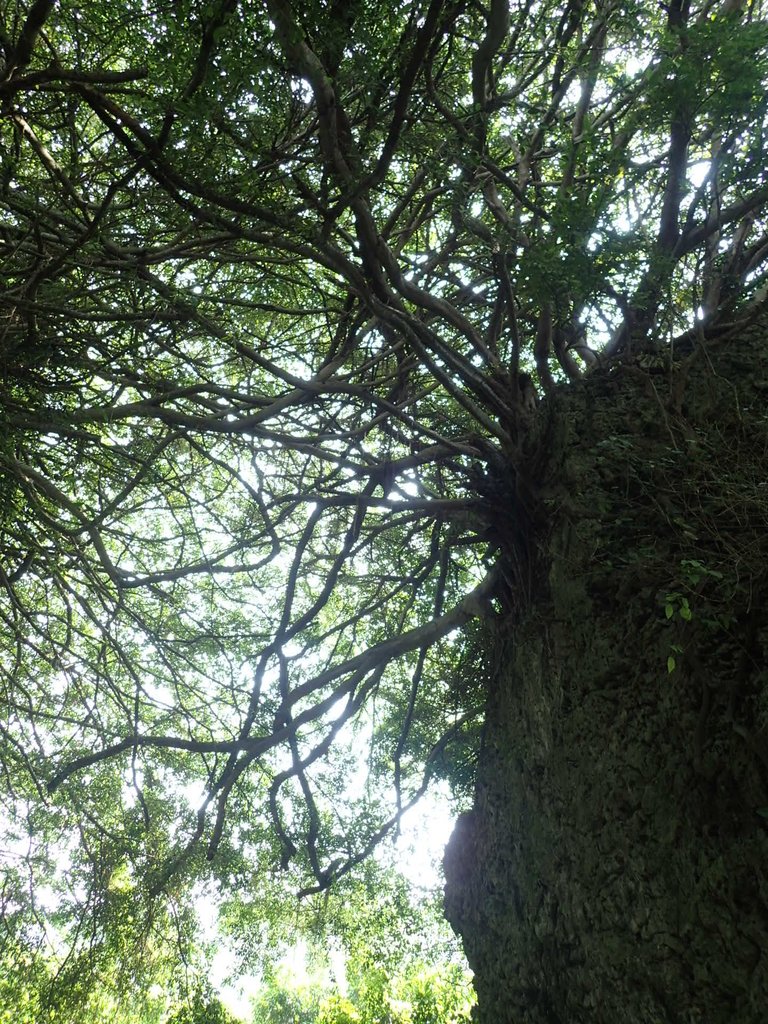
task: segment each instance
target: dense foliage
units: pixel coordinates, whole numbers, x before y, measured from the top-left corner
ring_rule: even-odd
[[[434,893],[416,889],[397,871],[372,859],[328,893],[299,900],[280,879],[246,864],[226,892],[196,890],[192,909],[175,907],[172,928],[157,910],[157,898],[151,916],[142,913],[140,887],[130,883],[126,872],[113,881],[111,914],[101,930],[91,926],[77,943],[61,926],[69,920],[65,908],[50,915],[46,935],[12,933],[14,916],[3,917],[6,942],[0,948],[0,1022],[11,1024],[40,1024],[62,1020],[87,1024],[379,1024],[386,1019],[393,1024],[468,1023],[473,997],[470,978]],[[211,928],[212,908],[218,908],[218,927]]]
[[[199,879],[236,880],[283,866],[287,888],[318,891],[355,870],[437,775],[467,792],[482,702],[483,619],[511,606],[528,582],[514,542],[530,504],[530,481],[515,475],[538,396],[613,359],[631,360],[664,341],[666,360],[759,310],[768,251],[765,207],[766,30],[761,3],[674,0],[666,6],[611,0],[344,2],[269,0],[128,0],[121,4],[5,0],[0,25],[0,672],[0,821],[6,870],[1,904],[11,983],[36,986],[34,949],[55,928],[54,954],[75,988],[145,963],[150,974],[194,929],[188,894]]]

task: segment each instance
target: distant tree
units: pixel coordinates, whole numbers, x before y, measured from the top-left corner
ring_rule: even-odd
[[[202,876],[205,854],[222,878],[241,861],[283,866],[303,892],[322,891],[361,863],[439,773],[467,786],[487,697],[476,811],[449,851],[449,908],[477,974],[481,1019],[527,1021],[760,1020],[765,1007],[766,633],[765,359],[767,34],[762,2],[673,0],[665,6],[607,0],[374,3],[202,0],[78,4],[4,3],[0,28],[0,679],[0,787],[11,893],[54,885],[71,949],[90,948],[117,871],[131,881],[150,934],[154,902]]]
[[[239,954],[242,971],[261,980],[253,1003],[253,1024],[275,1024],[279,1021],[306,1021],[311,1024],[377,1024],[388,1019],[393,1024],[417,1024],[428,1021],[446,1024],[468,1024],[474,1001],[470,975],[443,915],[438,893],[425,894],[406,880],[394,866],[385,866],[381,856],[369,859],[329,889],[297,901],[286,892],[281,899],[268,894],[279,878],[270,880],[251,868],[250,877],[241,879],[239,892],[233,886],[222,898],[222,930]]]

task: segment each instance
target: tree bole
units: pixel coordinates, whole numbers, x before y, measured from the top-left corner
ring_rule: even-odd
[[[494,655],[474,809],[461,817],[446,852],[446,915],[462,937],[478,993],[478,1021],[499,1024],[657,1024],[756,1024],[765,1020],[768,997],[768,636],[768,421],[765,414],[768,362],[761,346],[767,326],[758,324],[686,363],[671,363],[649,371],[622,364],[554,395],[545,414],[548,448],[536,482],[539,506],[534,535],[527,537],[535,587],[521,608],[489,625],[489,645]]]

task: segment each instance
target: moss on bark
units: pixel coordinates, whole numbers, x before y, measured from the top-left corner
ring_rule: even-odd
[[[527,1024],[762,1024],[768,1013],[768,446],[766,324],[699,354],[691,361],[648,370],[622,365],[554,395],[542,418],[530,482],[538,507],[526,542],[535,586],[523,608],[490,624],[497,665],[490,687],[474,810],[461,819],[446,853],[446,915],[460,934],[476,978],[480,1022]]]

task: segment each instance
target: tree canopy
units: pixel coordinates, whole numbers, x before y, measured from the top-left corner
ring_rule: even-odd
[[[0,800],[9,864],[3,899],[9,916],[52,874],[53,847],[68,858],[62,877],[73,921],[84,908],[105,927],[125,885],[139,879],[147,901],[199,876],[206,857],[224,877],[247,864],[286,869],[294,889],[319,892],[361,863],[437,776],[467,792],[482,703],[483,623],[532,585],[515,544],[534,506],[523,456],[539,398],[617,360],[684,357],[701,338],[725,333],[761,309],[768,253],[765,121],[768,30],[761,2],[673,0],[666,6],[612,0],[333,2],[314,0],[127,0],[122,4],[8,0],[0,24],[0,679]]]

